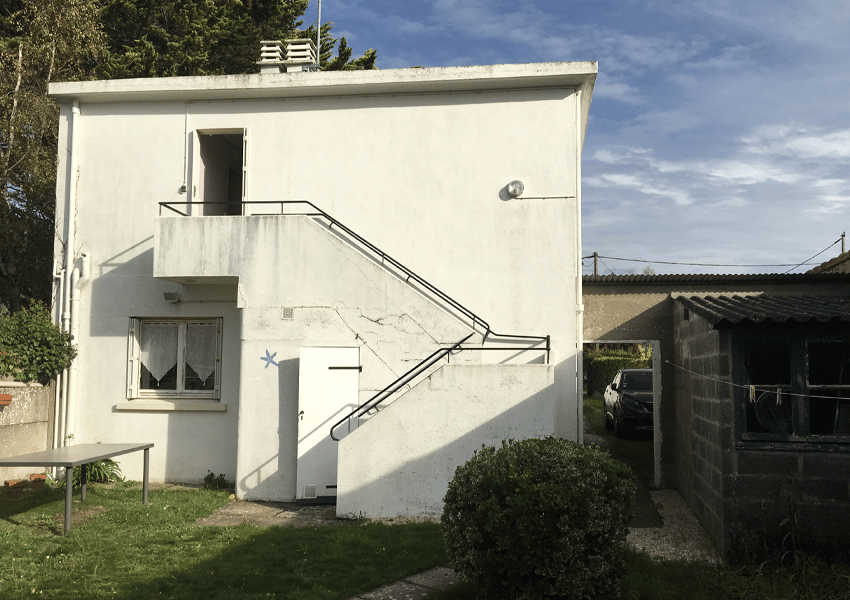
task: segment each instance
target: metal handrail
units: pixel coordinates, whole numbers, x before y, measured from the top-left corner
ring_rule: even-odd
[[[334,434],[335,429],[354,416],[358,418],[366,412],[375,408],[435,363],[454,352],[466,350],[462,345],[474,335],[476,326],[484,327],[482,343],[486,342],[488,336],[513,339],[545,341],[546,361],[549,362],[550,352],[550,336],[537,336],[502,334],[494,332],[486,321],[368,241],[309,201],[303,200],[290,200],[286,201],[245,201],[241,203],[243,207],[247,204],[279,204],[282,210],[284,205],[305,204],[312,208],[314,212],[280,213],[285,215],[319,217],[325,218],[330,224],[329,228],[336,227],[380,257],[382,266],[388,263],[405,274],[408,284],[411,278],[417,283],[462,314],[471,319],[473,332],[451,346],[441,347],[351,412],[331,427],[330,435],[333,440],[340,441]],[[171,206],[189,204],[185,202],[159,202],[161,217],[163,207],[182,216],[191,216]],[[228,205],[233,204],[228,202],[199,202],[192,205]],[[499,347],[485,348],[481,346],[476,350],[517,350],[512,347]]]
[[[333,433],[339,426],[353,418],[359,418],[364,414],[376,408],[413,379],[443,358],[449,356],[453,353],[470,349],[462,345],[473,336],[473,332],[451,346],[441,347],[386,387],[349,413],[330,428],[330,437],[335,441],[340,441]],[[546,351],[546,361],[548,365],[550,352],[550,336],[531,336],[507,335],[491,333],[492,337],[500,337],[520,339],[533,339],[546,342],[545,347],[540,349]],[[473,348],[477,350],[519,350],[514,347],[505,346],[488,348],[480,347]],[[531,348],[519,348],[524,351],[538,349],[532,346]]]
[[[428,368],[440,360],[473,336],[474,332],[468,335],[458,342],[447,348],[441,347],[368,400],[356,408],[332,426],[330,430],[330,436],[335,442],[340,440],[333,434],[337,427],[354,417],[358,418],[367,412],[373,409]]]
[[[241,204],[277,204],[281,205],[306,204],[316,212],[294,213],[281,213],[286,215],[321,217],[330,222],[330,228],[335,226],[380,257],[382,265],[386,262],[404,273],[408,282],[412,279],[417,283],[471,320],[473,329],[479,325],[484,327],[484,340],[492,332],[488,323],[484,320],[417,274],[384,252],[333,217],[310,202],[305,200],[291,200],[287,201],[246,201]],[[176,209],[172,205],[185,205],[187,202],[159,202],[161,216],[163,207],[184,216],[190,216]],[[191,203],[198,205],[225,205],[231,203],[223,202],[204,202],[200,203]]]

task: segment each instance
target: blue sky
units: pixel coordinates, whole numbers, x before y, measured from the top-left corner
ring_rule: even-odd
[[[830,247],[810,264],[826,261],[840,253],[840,244],[832,245],[850,225],[850,5],[844,0],[718,0],[681,2],[646,0],[577,0],[560,2],[544,0],[322,0],[322,21],[333,21],[335,36],[345,36],[357,55],[373,46],[378,52],[378,68],[595,60],[600,63],[583,155],[583,254],[673,262],[760,265],[797,264]],[[655,273],[759,273],[788,271],[792,267],[719,267],[652,264]],[[603,259],[599,273],[642,271],[644,263]],[[316,0],[312,0],[304,22],[316,20]]]

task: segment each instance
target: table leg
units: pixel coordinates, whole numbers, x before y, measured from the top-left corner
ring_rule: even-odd
[[[149,487],[149,447],[144,450],[143,482],[143,504],[149,504],[148,497]]]
[[[65,534],[69,533],[71,529],[72,498],[72,489],[73,467],[66,467],[66,479],[65,502],[65,508],[64,531]]]
[[[81,496],[81,503],[86,503],[86,496],[88,467],[87,463],[80,466]]]

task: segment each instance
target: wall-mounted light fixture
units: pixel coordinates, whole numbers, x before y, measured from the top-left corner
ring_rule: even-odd
[[[506,190],[509,196],[516,198],[521,196],[524,190],[524,186],[523,182],[518,180],[514,180],[509,183]]]
[[[164,295],[164,300],[169,301],[173,304],[179,303],[180,301],[180,297],[178,293],[174,292],[165,292]]]

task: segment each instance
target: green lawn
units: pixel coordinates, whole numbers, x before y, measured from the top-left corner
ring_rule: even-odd
[[[127,600],[154,598],[193,599],[279,598],[313,600],[342,599],[446,562],[441,533],[435,524],[378,525],[354,522],[337,527],[298,528],[196,527],[192,523],[228,502],[228,492],[205,490],[155,490],[150,493],[150,505],[142,505],[140,491],[122,485],[112,488],[90,485],[85,509],[91,516],[65,536],[61,536],[65,494],[60,490],[47,490],[25,500],[0,499],[0,599],[43,597],[68,599],[118,598]]]
[[[645,485],[650,488],[654,486],[654,453],[652,436],[644,433],[622,439],[615,437],[613,431],[604,428],[603,398],[584,395],[584,415],[594,432],[604,438],[608,444],[610,456],[627,463]]]

